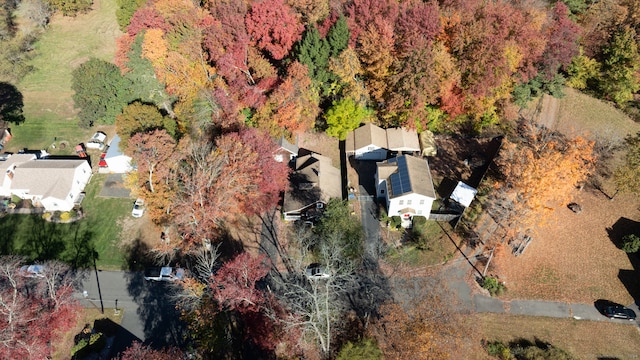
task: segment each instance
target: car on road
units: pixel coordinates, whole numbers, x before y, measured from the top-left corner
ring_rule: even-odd
[[[612,319],[619,319],[628,320],[632,321],[636,319],[636,314],[633,310],[621,305],[611,305],[604,308],[604,315]]]
[[[142,216],[144,212],[144,200],[140,198],[138,198],[134,203],[132,211],[132,216],[137,218],[142,217]]]
[[[105,146],[105,142],[107,137],[106,133],[105,133],[101,131],[97,131],[86,144],[85,143],[86,148],[103,150]]]
[[[330,272],[325,269],[321,264],[315,263],[313,263],[306,267],[305,273],[307,277],[308,278],[312,280],[323,279],[327,279],[331,277],[331,276]]]
[[[181,280],[183,279],[185,274],[185,270],[181,268],[167,267],[152,267],[146,269],[144,273],[144,279],[150,281],[169,281],[169,282]]]
[[[44,266],[42,265],[37,265],[33,264],[35,265],[25,265],[21,267],[19,271],[19,275],[26,277],[33,278],[42,278],[45,276],[44,273]]]

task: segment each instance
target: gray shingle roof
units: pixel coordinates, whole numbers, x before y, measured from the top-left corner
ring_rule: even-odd
[[[291,187],[285,194],[283,209],[286,212],[293,211],[301,209],[318,201],[328,202],[330,198],[342,198],[342,186],[340,170],[334,167],[330,158],[314,153],[296,158],[296,170],[291,176]]]
[[[29,189],[29,193],[35,195],[41,195],[44,197],[52,197],[61,199],[65,199],[71,190],[72,183],[75,173],[75,169],[87,161],[85,160],[35,160],[24,163],[16,167],[16,171],[11,184],[11,189]]]
[[[426,196],[435,199],[436,196],[429,167],[427,161],[424,159],[407,155],[403,155],[378,163],[378,172],[381,179],[387,179],[388,194],[389,198],[392,198],[412,193]]]

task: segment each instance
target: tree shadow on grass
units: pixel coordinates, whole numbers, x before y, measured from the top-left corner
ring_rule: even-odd
[[[16,232],[18,228],[18,225],[22,218],[18,215],[4,215],[0,220],[0,255],[10,255],[15,253],[15,246]]]
[[[30,216],[31,224],[31,231],[21,249],[22,254],[34,260],[42,261],[52,259],[60,259],[66,248],[63,231],[59,224],[48,222],[43,219],[39,216]]]
[[[20,215],[24,217],[20,221],[27,221],[30,231],[23,244],[19,249],[15,249],[21,255],[35,261],[42,261],[55,259],[67,263],[74,268],[88,268],[92,266],[94,258],[95,248],[92,240],[94,235],[89,224],[81,222],[75,222],[67,224],[54,223],[46,221],[39,216],[28,216]]]

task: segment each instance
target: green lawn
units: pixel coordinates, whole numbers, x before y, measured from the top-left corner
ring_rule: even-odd
[[[115,39],[121,35],[115,18],[116,0],[95,0],[92,11],[73,18],[66,18],[56,14],[52,20],[49,28],[35,46],[36,56],[31,63],[36,69],[26,77],[17,85],[24,97],[24,111],[26,120],[22,125],[12,127],[14,137],[7,145],[7,151],[13,151],[26,147],[32,149],[47,149],[54,154],[60,150],[49,148],[54,142],[66,141],[71,145],[86,141],[93,131],[79,128],[72,98],[71,81],[71,73],[73,69],[91,57],[97,57],[112,62],[115,51]]]
[[[389,263],[398,265],[403,264],[413,267],[434,265],[442,263],[453,256],[456,251],[456,247],[446,235],[436,221],[427,221],[424,225],[423,237],[430,239],[430,250],[425,250],[419,249],[414,243],[408,243],[398,247],[390,249],[386,254],[385,258]],[[394,236],[400,236],[400,233],[394,234]]]
[[[91,57],[112,61],[115,53],[115,39],[121,35],[115,18],[116,0],[94,0],[93,8],[89,13],[70,18],[58,14],[53,17],[49,27],[35,46],[36,57],[30,63],[36,68],[17,85],[24,97],[25,123],[12,128],[13,138],[6,146],[6,151],[15,151],[22,148],[45,149],[53,154],[70,154],[75,144],[86,141],[95,129],[83,129],[79,128],[72,98],[71,75],[73,69]],[[92,265],[94,252],[97,253],[97,265],[106,269],[121,269],[124,260],[122,251],[119,247],[120,231],[119,219],[130,211],[131,199],[109,199],[96,197],[105,179],[104,175],[96,175],[86,189],[87,195],[83,203],[86,218],[71,224],[56,224],[44,221],[40,216],[17,215],[6,216],[0,219],[0,252],[4,254],[21,254],[32,260],[60,259],[79,267]],[[21,14],[17,14],[19,22]]]
[[[97,254],[96,263],[100,269],[123,269],[124,259],[122,251],[119,246],[121,227],[118,220],[128,214],[131,206],[131,199],[97,197],[106,175],[95,175],[86,189],[87,195],[83,203],[85,218],[79,221],[67,224],[54,223],[45,221],[41,216],[33,215],[6,215],[0,219],[0,254],[17,254],[25,256],[30,260],[39,260],[58,259],[68,263],[75,267],[88,267],[93,265],[93,255]]]

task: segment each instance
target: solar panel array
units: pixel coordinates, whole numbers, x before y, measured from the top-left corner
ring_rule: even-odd
[[[412,191],[411,184],[409,176],[407,164],[405,155],[394,159],[390,159],[389,163],[397,162],[398,171],[392,174],[391,174],[389,178],[391,183],[391,188],[394,196],[410,192]]]

